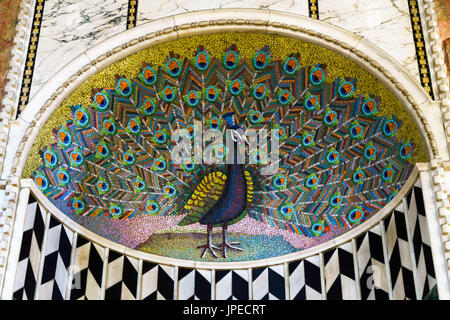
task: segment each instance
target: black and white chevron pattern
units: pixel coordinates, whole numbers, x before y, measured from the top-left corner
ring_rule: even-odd
[[[215,273],[215,284],[216,300],[249,300],[249,283],[248,279],[249,273],[248,269],[241,270],[217,270]]]
[[[423,200],[422,191],[420,187],[415,186],[407,196],[408,210],[408,214],[411,232],[412,232],[415,262],[417,270],[418,286],[420,295],[417,299],[422,299],[433,287],[436,284],[434,268],[431,251],[428,228]]]
[[[46,212],[37,202],[35,198],[30,194],[29,198],[20,252],[18,265],[16,274],[13,297],[16,300],[33,300],[34,298],[38,273],[40,258],[43,242],[45,227],[45,222]]]
[[[389,300],[389,292],[387,274],[383,251],[381,229],[380,225],[377,225],[366,233],[356,239],[357,250],[358,270],[359,271],[358,278],[360,286],[362,300]]]
[[[387,217],[384,222],[385,228],[387,248],[391,280],[392,284],[393,294],[395,300],[412,299],[416,299],[412,263],[406,228],[405,214],[395,210],[392,214]]]
[[[51,215],[49,225],[44,252],[45,254],[42,275],[38,297],[39,300],[64,300],[67,288],[67,283],[72,245],[73,232],[64,226]]]
[[[289,281],[290,299],[295,300],[318,300],[322,299],[321,278],[320,263],[319,256],[317,255],[305,259],[296,261],[289,263]]]
[[[212,300],[211,293],[212,293],[211,282],[212,274],[211,270],[192,269],[184,268],[179,268],[178,273],[178,300]]]
[[[98,245],[78,235],[74,262],[71,267],[73,273],[72,278],[70,298],[72,300],[98,300],[101,296],[101,288],[105,249]]]
[[[353,256],[352,244],[349,242],[339,247],[326,252],[323,254],[324,260],[324,275],[326,294],[327,300],[353,300],[357,299],[357,290]]]
[[[153,263],[144,261],[143,265],[141,283],[142,287],[141,300],[174,300],[174,282],[175,268],[170,266],[160,265]]]
[[[286,299],[284,265],[276,265],[272,266],[263,268],[257,268],[252,270],[252,278],[253,300],[282,300]]]
[[[138,260],[110,250],[109,253],[106,278],[105,293],[105,300],[137,300],[138,268]]]

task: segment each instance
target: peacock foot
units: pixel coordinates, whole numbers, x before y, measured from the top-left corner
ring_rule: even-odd
[[[217,247],[221,248],[222,253],[224,258],[228,257],[226,255],[227,249],[239,251],[243,251],[243,249],[239,247],[235,246],[240,244],[240,242],[225,242],[221,244]]]
[[[214,249],[220,250],[220,248],[209,242],[204,245],[198,246],[197,249],[203,249],[201,256],[202,259],[208,250],[214,258],[217,258],[217,256],[215,252],[214,253]]]

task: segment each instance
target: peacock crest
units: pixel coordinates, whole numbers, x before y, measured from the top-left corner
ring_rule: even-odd
[[[208,251],[215,256],[215,250],[240,249],[226,239],[226,227],[246,218],[304,239],[321,237],[328,232],[338,233],[361,223],[389,202],[404,183],[412,168],[411,159],[414,147],[410,141],[402,141],[396,136],[401,122],[393,117],[380,114],[381,100],[373,95],[361,96],[357,91],[357,79],[344,78],[328,79],[326,64],[302,65],[301,54],[294,52],[282,57],[273,57],[268,46],[256,50],[250,59],[244,59],[236,45],[231,45],[219,56],[212,56],[202,45],[189,57],[183,58],[172,51],[160,66],[145,62],[136,78],[117,74],[114,87],[93,90],[91,105],[75,105],[71,106],[72,120],[54,129],[55,143],[41,150],[42,164],[32,175],[36,185],[53,202],[64,203],[67,213],[90,217],[99,215],[119,220],[130,219],[144,215],[164,217],[175,216],[179,226],[199,223],[207,226],[208,231],[221,226],[224,230],[223,245],[218,247],[209,240],[202,254]],[[236,154],[231,149],[240,142],[243,148],[244,161],[209,163],[202,157],[206,153],[223,160]],[[221,143],[201,137],[207,129],[220,133],[225,137]],[[270,165],[276,169],[265,171]]]

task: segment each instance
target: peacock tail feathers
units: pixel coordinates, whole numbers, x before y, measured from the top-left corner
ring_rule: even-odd
[[[227,180],[227,176],[220,171],[216,171],[205,176],[195,189],[189,200],[187,202],[184,208],[188,213],[179,223],[180,226],[192,224],[198,222],[219,200],[225,188],[225,184]]]
[[[283,57],[273,57],[268,46],[260,48],[249,61],[242,58],[236,44],[224,49],[222,56],[213,57],[204,46],[199,46],[192,56],[183,58],[172,51],[161,66],[143,63],[139,76],[132,78],[117,74],[114,88],[100,88],[92,92],[92,105],[72,105],[72,120],[54,129],[55,143],[41,150],[42,164],[33,175],[34,181],[43,193],[53,201],[64,202],[73,214],[88,216],[104,215],[116,219],[127,219],[141,215],[185,215],[182,225],[196,222],[208,207],[193,205],[193,195],[210,195],[203,188],[214,193],[220,189],[208,184],[209,179],[221,179],[213,175],[224,171],[225,164],[208,164],[198,161],[198,150],[193,150],[179,162],[173,161],[174,151],[182,140],[195,145],[196,134],[210,128],[224,133],[229,123],[242,128],[249,138],[265,130],[268,142],[257,148],[246,147],[247,216],[273,227],[309,237],[321,236],[333,226],[349,228],[362,222],[390,201],[402,186],[412,169],[410,161],[414,148],[410,141],[401,141],[395,136],[402,122],[392,117],[381,115],[382,103],[390,103],[371,95],[362,96],[357,93],[357,78],[328,79],[326,64],[302,66],[300,53],[288,53]],[[211,147],[215,155],[228,153],[225,140],[221,146],[206,141],[203,150]],[[270,175],[262,174],[262,168],[277,163],[278,169]],[[278,138],[278,157],[271,159],[275,148],[272,138]],[[183,134],[175,137],[176,129],[184,129]]]

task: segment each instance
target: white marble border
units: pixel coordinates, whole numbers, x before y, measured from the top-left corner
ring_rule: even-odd
[[[17,121],[16,132],[10,132],[17,138],[10,140],[4,171],[9,176],[11,209],[15,211],[18,181],[30,149],[40,130],[52,113],[72,91],[92,75],[122,58],[155,44],[197,34],[224,32],[242,32],[246,31],[278,34],[308,41],[335,51],[354,61],[372,73],[390,89],[407,108],[411,116],[416,122],[424,137],[425,142],[432,158],[448,158],[446,146],[438,143],[443,137],[438,119],[432,117],[433,104],[428,95],[407,71],[386,53],[363,39],[345,30],[317,20],[302,16],[266,10],[250,9],[222,9],[182,14],[160,19],[137,27],[119,34],[88,50],[61,69],[31,100]],[[171,259],[148,254],[121,246],[118,251],[159,263],[197,268],[227,269],[271,265],[301,258],[335,246],[365,231],[395,207],[392,203],[398,203],[418,176],[416,171],[409,178],[407,184],[393,201],[368,221],[343,235],[319,246],[296,253],[280,257],[256,261],[243,262],[215,263],[199,262]],[[39,192],[34,192],[39,200],[56,215],[57,209]],[[100,244],[110,243],[105,239],[93,234],[87,237],[94,239],[94,235]],[[61,221],[66,224],[71,224],[70,218],[60,216]],[[73,229],[83,228],[77,224]],[[82,230],[81,234],[88,233]]]
[[[9,65],[9,71],[6,76],[7,82],[4,89],[4,95],[1,102],[2,108],[0,115],[0,172],[2,171],[9,131],[9,122],[15,115],[15,109],[18,105],[23,77],[23,71],[25,67],[26,58],[28,47],[29,39],[32,27],[35,3],[35,0],[25,0],[20,3],[19,15],[18,14],[14,40],[13,39],[14,46],[11,51],[11,59]]]
[[[428,56],[430,61],[430,69],[432,68],[431,74],[435,75],[437,91],[436,93],[440,100],[440,108],[446,137],[447,147],[450,154],[450,98],[449,79],[447,73],[447,68],[444,58],[435,8],[435,4],[433,0],[422,0],[424,8],[425,20],[423,28],[427,31],[429,41],[428,45],[432,54]],[[441,231],[444,254],[447,270],[447,276],[450,282],[450,202],[448,186],[445,183],[445,171],[449,171],[450,167],[450,163],[441,163],[431,161],[431,167],[434,184],[433,185],[437,209],[440,220],[440,231]],[[450,297],[450,283],[447,283],[447,297]],[[438,295],[442,296],[441,291]],[[439,250],[435,247],[434,250]]]

